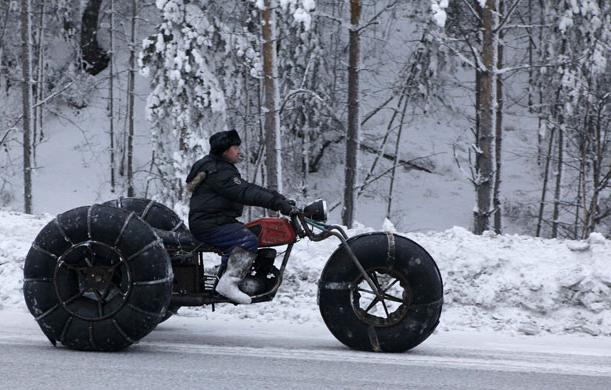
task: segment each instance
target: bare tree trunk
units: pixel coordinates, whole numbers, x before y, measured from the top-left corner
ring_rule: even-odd
[[[383,153],[389,137],[393,125],[400,108],[403,101],[406,97],[405,90],[403,90],[400,97],[395,110],[394,109],[392,115],[387,126],[385,134],[379,147],[379,153],[377,153],[371,166],[363,182],[364,183],[368,182],[372,175]],[[362,193],[365,187],[361,186],[357,194],[357,199]]]
[[[109,17],[110,21],[109,25],[110,41],[109,66],[109,115],[110,159],[110,168],[111,192],[115,194],[116,188],[115,167],[114,122],[114,53],[114,0],[110,0],[110,15]]]
[[[584,118],[583,132],[584,136],[579,144],[579,167],[577,189],[577,194],[575,208],[575,216],[573,230],[573,239],[580,239],[579,229],[580,227],[580,219],[581,207],[587,193],[586,188],[586,173],[587,151],[589,147],[590,139],[590,135],[588,129],[588,121],[590,114],[590,104],[586,101],[586,108]]]
[[[7,27],[11,9],[11,7],[7,5],[6,10],[4,16],[1,22],[0,21],[0,26],[2,26],[0,30],[0,89],[2,86],[2,78],[3,58],[4,40],[4,36],[6,32]]]
[[[309,149],[310,151],[310,123],[309,118],[306,118],[306,125],[304,128],[304,133],[302,149],[302,194],[305,199],[308,195],[308,187],[310,156]]]
[[[543,136],[541,132],[543,121],[542,115],[543,109],[543,83],[540,76],[537,85],[538,87],[539,107],[537,111],[538,115],[537,142],[537,147],[538,153],[537,158],[537,162],[540,167],[542,158],[541,157],[543,153]],[[543,33],[543,28],[539,28],[539,59],[540,63],[543,63],[545,58],[544,52]],[[545,9],[544,0],[539,0],[540,6],[539,22],[542,27],[545,22]]]
[[[494,106],[496,101],[495,94],[496,87],[495,82],[495,72],[498,36],[495,30],[497,23],[496,0],[487,0],[486,4],[481,13],[483,31],[482,44],[482,58],[484,69],[480,72],[479,95],[479,127],[477,143],[478,148],[476,160],[476,170],[477,176],[476,180],[477,206],[474,211],[474,234],[481,234],[490,228],[490,214],[493,209],[492,200],[492,194],[494,175],[493,162],[493,147],[495,135],[495,115]]]
[[[544,171],[543,184],[541,195],[535,236],[539,237],[541,233],[542,224],[545,205],[545,200],[546,196],[549,173],[549,169],[551,158],[554,141],[555,132],[553,128],[550,133],[549,139]]]
[[[389,193],[389,197],[387,207],[386,218],[390,220],[391,218],[391,213],[393,194],[393,190],[395,179],[396,169],[398,165],[399,157],[399,150],[404,121],[405,116],[409,100],[409,97],[405,97],[403,107],[401,115],[395,148],[395,158],[393,164],[390,182]]]
[[[528,107],[529,113],[533,113],[533,85],[534,81],[533,56],[532,20],[532,0],[528,0],[528,25],[532,27],[527,30],[529,35],[528,46],[528,59],[529,63],[528,74]],[[501,1],[501,12],[505,11],[504,10],[504,5],[502,0]],[[542,29],[542,27],[539,28]]]
[[[504,81],[501,75],[497,75],[496,82],[496,109],[495,132],[495,175],[493,193],[494,217],[494,231],[498,234],[502,234],[502,210],[500,196],[502,157],[503,121],[504,94],[503,85]],[[497,68],[501,69],[504,61],[503,32],[499,30],[498,38]],[[504,0],[499,0],[499,12],[504,15],[505,13],[505,7]],[[529,88],[529,100],[530,98],[530,86]]]
[[[333,57],[333,79],[331,93],[331,101],[334,107],[336,103],[337,98],[337,94],[338,74],[337,76],[338,63],[340,56],[335,54]],[[334,53],[339,53],[343,50],[340,48],[341,44],[341,40],[342,30],[343,26],[342,23],[337,23],[337,29],[334,35],[333,48]],[[343,14],[343,1],[338,1],[333,3],[333,16],[335,17],[342,18]]]
[[[608,124],[603,128],[603,123],[602,113],[605,109],[606,101],[610,96],[606,94],[597,110],[596,125],[592,124],[593,130],[592,171],[592,184],[593,190],[590,199],[590,204],[585,217],[584,228],[582,232],[582,238],[586,238],[589,234],[593,232],[600,221],[602,217],[599,208],[599,198],[601,191],[608,187],[611,180],[611,165],[604,165],[606,157],[608,158],[609,135]]]
[[[352,227],[356,210],[356,198],[355,187],[358,180],[357,176],[358,170],[358,155],[360,139],[359,94],[359,81],[360,51],[360,30],[361,4],[360,0],[350,0],[350,9],[351,19],[349,37],[348,93],[348,122],[346,140],[345,178],[344,193],[344,203],[342,211],[342,223],[350,228]]]
[[[581,206],[583,194],[582,191],[584,187],[585,179],[584,175],[585,167],[585,157],[582,146],[580,156],[580,166],[578,176],[577,189],[577,193],[575,205],[575,217],[573,227],[573,239],[577,239],[581,236],[579,234],[580,220]]]
[[[557,89],[553,107],[552,110],[552,117],[554,121],[554,126],[558,128],[558,135],[556,169],[554,173],[556,178],[552,216],[552,230],[551,237],[555,239],[558,235],[558,229],[559,221],[561,189],[564,151],[564,142],[565,120],[563,112],[563,103],[564,99],[563,94],[563,87],[560,80],[560,84]],[[559,55],[564,57],[567,47],[567,39],[563,38]],[[561,75],[564,75],[566,66],[562,65]]]
[[[363,183],[367,183],[373,174],[378,163],[383,154],[395,120],[403,103],[403,99],[409,99],[407,92],[412,83],[415,76],[422,52],[418,51],[416,57],[408,75],[404,81],[399,94],[399,99],[391,117],[387,125],[386,131],[382,141],[379,147],[379,152],[376,156],[363,182]],[[360,185],[357,195],[357,199],[361,195],[365,187]],[[392,95],[383,105],[379,106],[380,109],[396,97]],[[369,116],[361,122],[362,126],[371,116]],[[405,108],[401,111],[405,114]],[[403,120],[401,120],[401,127],[403,124]],[[394,160],[398,160],[398,157]]]
[[[280,131],[280,123],[278,107],[279,92],[277,72],[276,45],[276,19],[275,12],[271,7],[271,0],[264,0],[264,8],[261,12],[262,23],[263,55],[264,93],[266,156],[267,182],[268,188],[282,192],[281,138]]]
[[[135,61],[136,53],[135,44],[137,9],[137,0],[132,0],[132,12],[130,38],[130,51],[128,77],[128,124],[127,147],[127,196],[132,197],[135,195],[133,179],[133,152],[134,122],[135,78]]]
[[[249,89],[248,87],[249,73],[248,67],[244,67],[242,75],[243,85],[244,107],[245,113],[243,117],[243,123],[242,123],[244,135],[244,147],[247,152],[247,156],[251,157],[250,156],[250,147],[251,135],[249,129],[249,120],[251,113]],[[251,162],[249,157],[245,168],[245,177],[247,181],[251,181],[251,176],[250,172],[251,168]]]
[[[558,234],[559,214],[562,178],[564,146],[564,135],[563,116],[561,113],[559,123],[558,134],[556,170],[555,172],[556,180],[555,186],[552,219],[552,238],[557,238]]]
[[[32,64],[31,49],[32,45],[31,38],[31,5],[30,0],[23,0],[21,3],[20,25],[22,45],[21,55],[23,63],[22,64],[22,98],[23,120],[23,147],[24,201],[24,212],[28,214],[32,214],[32,179],[31,175],[32,163],[31,159],[32,155],[31,133],[32,117]]]
[[[34,101],[38,103],[42,101],[44,97],[44,38],[45,16],[45,9],[46,1],[42,0],[40,4],[40,10],[39,23],[37,35],[38,36],[37,49],[38,58],[37,59],[37,66],[36,89]],[[44,133],[43,128],[43,115],[44,103],[35,107],[33,113],[32,153],[33,164],[36,165],[36,155],[39,136],[41,141]],[[40,135],[37,137],[37,132]]]

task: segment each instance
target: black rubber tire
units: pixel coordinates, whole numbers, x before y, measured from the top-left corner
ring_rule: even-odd
[[[177,313],[181,306],[175,305],[170,304],[166,312],[159,322],[159,324],[164,322],[170,318]]]
[[[383,268],[401,277],[409,287],[409,302],[397,304],[402,314],[397,316],[395,321],[383,324],[364,320],[362,315],[358,316],[354,304],[354,289],[364,278],[349,256],[343,244],[332,254],[324,268],[319,282],[318,303],[323,320],[333,335],[348,347],[359,350],[382,352],[402,352],[413,348],[425,340],[438,325],[443,303],[443,285],[440,273],[432,257],[420,246],[411,240],[392,233],[376,232],[353,237],[348,240],[348,244],[366,271]]]
[[[141,218],[145,220],[148,224],[154,228],[181,233],[189,233],[189,230],[180,217],[170,208],[158,202],[149,199],[141,198],[130,197],[126,198],[119,198],[103,203],[105,205],[124,209],[135,212]],[[167,311],[158,323],[164,322],[177,312],[180,306],[174,305],[170,305]]]
[[[170,301],[173,276],[170,260],[162,242],[149,225],[132,212],[102,205],[94,205],[74,209],[63,213],[44,227],[36,238],[25,260],[23,290],[27,306],[50,341],[54,344],[58,341],[72,349],[95,351],[113,351],[122,350],[151,332],[166,312]]]
[[[188,233],[189,231],[187,227],[179,216],[170,208],[158,202],[149,199],[141,198],[130,197],[126,198],[119,198],[103,203],[105,205],[128,210],[135,212],[138,216],[149,224],[153,228],[180,233]]]

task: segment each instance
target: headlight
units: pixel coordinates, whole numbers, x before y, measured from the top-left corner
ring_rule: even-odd
[[[326,222],[327,218],[327,205],[325,200],[319,199],[308,205],[303,209],[303,214],[308,218],[318,221],[322,222]]]

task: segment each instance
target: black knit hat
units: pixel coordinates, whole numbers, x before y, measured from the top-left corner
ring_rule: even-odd
[[[210,146],[210,153],[217,155],[220,155],[224,152],[230,147],[234,145],[238,146],[241,145],[241,140],[236,130],[231,130],[229,131],[217,132],[211,136],[209,140]]]

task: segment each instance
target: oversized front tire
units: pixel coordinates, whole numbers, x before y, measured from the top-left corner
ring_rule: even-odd
[[[81,350],[104,351],[114,351],[123,349],[139,340],[153,330],[166,311],[170,301],[173,276],[169,257],[162,242],[149,225],[132,212],[102,205],[75,208],[60,215],[44,227],[36,238],[26,258],[24,268],[24,293],[26,304],[47,337],[54,344],[58,341],[70,348]]]
[[[320,312],[326,325],[335,337],[350,348],[367,351],[388,352],[402,352],[413,348],[425,340],[434,330],[438,324],[443,302],[443,287],[440,273],[432,257],[420,246],[407,238],[391,233],[378,232],[356,236],[348,240],[348,244],[372,280],[384,292],[381,298],[376,296],[349,256],[343,244],[332,254],[323,271],[319,283],[318,295]]]

